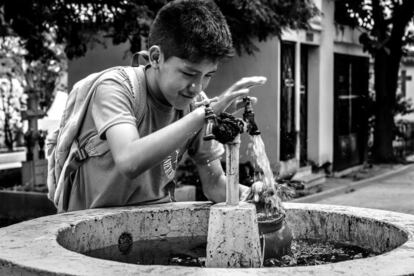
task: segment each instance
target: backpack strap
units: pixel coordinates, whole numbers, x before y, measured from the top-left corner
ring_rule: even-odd
[[[141,123],[143,118],[146,111],[146,88],[145,75],[143,66],[137,67],[125,67],[121,69],[126,73],[128,82],[130,87],[133,92],[134,98],[136,99],[134,109],[137,110],[137,119],[138,125]],[[82,161],[89,157],[95,156],[99,156],[105,153],[109,150],[109,146],[107,141],[101,139],[96,135],[91,137],[84,146],[79,148],[75,154],[78,160]]]
[[[123,68],[128,77],[129,83],[130,81],[130,86],[134,94],[135,99],[138,99],[138,101],[135,101],[137,113],[137,119],[138,125],[140,125],[146,111],[147,106],[146,101],[147,93],[145,75],[145,66],[139,66],[137,67],[125,67]]]
[[[141,50],[141,51],[134,53],[132,59],[131,66],[133,67],[137,67],[140,65],[144,65],[144,66],[149,63],[149,52],[146,50]]]
[[[144,69],[143,65],[138,67],[125,67],[121,69],[126,73],[128,82],[131,89],[133,93],[135,100],[135,104],[134,108],[137,112],[137,121],[139,126],[142,121],[146,111],[146,86]],[[88,157],[99,156],[105,153],[109,150],[109,146],[106,140],[102,140],[98,135],[95,135],[90,138],[83,147],[80,147],[75,154],[76,159],[79,161],[85,161]]]

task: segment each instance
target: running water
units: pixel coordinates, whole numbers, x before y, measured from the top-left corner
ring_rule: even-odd
[[[261,179],[255,179],[262,181],[264,185],[265,196],[264,200],[266,212],[271,211],[271,213],[278,213],[276,214],[284,213],[284,210],[282,206],[281,200],[278,195],[278,188],[274,179],[274,176],[265,150],[265,146],[263,141],[260,135],[251,135],[251,142],[250,146],[251,150],[251,154],[253,158],[256,162],[259,167],[263,172]]]
[[[270,163],[266,154],[265,150],[265,146],[263,141],[260,135],[252,135],[254,136],[250,136],[252,141],[252,151],[253,157],[264,174],[262,181],[264,182],[265,186],[266,189],[273,188],[274,186],[273,173],[271,169]]]

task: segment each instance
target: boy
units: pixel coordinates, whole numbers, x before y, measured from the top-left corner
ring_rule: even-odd
[[[214,2],[197,0],[171,2],[164,6],[157,15],[149,33],[148,65],[142,68],[146,83],[141,88],[147,96],[145,104],[135,102],[140,97],[135,97],[128,88],[124,77],[120,74],[114,79],[103,80],[98,86],[89,104],[79,133],[77,137],[79,145],[85,144],[87,140],[98,133],[99,138],[107,141],[109,149],[104,155],[88,158],[71,177],[72,183],[68,198],[67,211],[101,207],[162,203],[170,201],[165,187],[174,177],[176,164],[186,150],[196,163],[206,197],[213,202],[225,201],[225,177],[219,159],[223,152],[223,147],[215,141],[204,141],[202,128],[205,120],[205,107],[196,108],[193,103],[196,96],[205,89],[216,71],[219,61],[232,55],[233,51],[231,35],[224,17]],[[264,83],[261,79],[247,78],[239,81],[218,97],[218,101],[211,105],[215,113],[219,114],[231,106],[235,108],[239,99],[249,92],[248,87]],[[135,106],[147,108],[141,121],[137,122],[138,111]],[[243,186],[242,191],[248,189]]]

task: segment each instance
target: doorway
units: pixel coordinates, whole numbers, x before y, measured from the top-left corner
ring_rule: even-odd
[[[302,44],[301,47],[301,54],[300,52],[301,57],[300,80],[301,85],[300,88],[300,135],[299,133],[300,141],[300,166],[307,166],[308,134],[307,135],[308,128],[308,70],[308,47]]]
[[[368,121],[366,109],[366,103],[368,95],[369,75],[369,59],[365,57],[361,57],[339,54],[335,54],[334,57],[334,148],[334,160],[333,169],[336,171],[345,169],[363,163],[365,156],[365,151],[367,146],[368,126]]]
[[[281,86],[280,109],[280,161],[286,161],[295,158],[296,142],[295,119],[295,81],[294,77],[295,67],[295,44],[292,42],[281,42]]]

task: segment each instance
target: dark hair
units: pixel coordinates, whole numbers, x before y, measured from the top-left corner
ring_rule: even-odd
[[[173,56],[186,59],[192,62],[197,62],[206,59],[217,61],[224,58],[232,56],[234,52],[231,35],[225,18],[215,3],[209,0],[180,0],[170,2],[160,9],[151,27],[148,40],[148,46],[159,45],[166,59]]]

